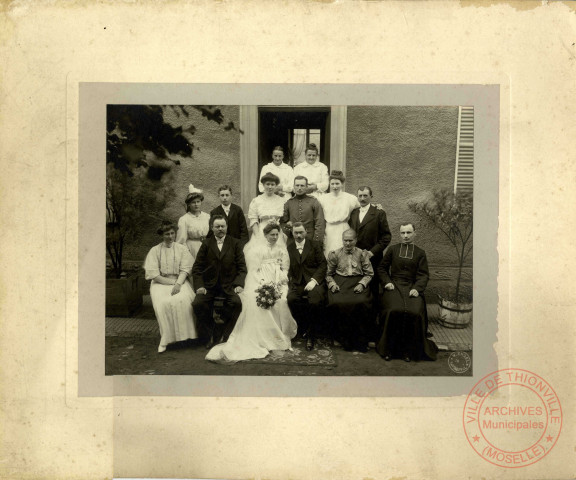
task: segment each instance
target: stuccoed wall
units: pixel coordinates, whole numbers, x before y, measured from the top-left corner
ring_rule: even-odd
[[[367,107],[348,107],[347,129],[346,190],[355,195],[358,185],[370,185],[374,192],[374,201],[382,204],[387,214],[393,237],[393,243],[398,242],[399,222],[415,219],[417,224],[417,244],[426,250],[431,268],[431,280],[428,292],[433,293],[446,286],[453,286],[456,274],[453,249],[439,232],[427,229],[420,225],[408,208],[408,201],[424,199],[435,188],[452,188],[454,179],[458,107]],[[190,182],[205,191],[203,210],[207,212],[219,204],[216,190],[220,184],[231,184],[235,194],[234,202],[239,203],[240,134],[236,131],[225,131],[223,126],[208,121],[193,109],[189,118],[179,117],[167,109],[166,120],[175,125],[196,125],[197,131],[191,138],[200,150],[196,150],[193,159],[183,158],[163,180],[173,186],[175,194],[163,212],[151,212],[149,221],[141,226],[143,233],[138,240],[126,246],[125,264],[141,264],[148,250],[160,240],[155,231],[160,218],[176,220],[185,213],[184,202]],[[239,106],[226,106],[222,108],[226,124],[230,121],[239,126]],[[471,279],[471,268],[467,267],[463,277],[468,283]]]
[[[458,114],[458,107],[348,107],[346,178],[346,190],[355,195],[358,185],[368,185],[374,190],[374,202],[381,203],[387,215],[392,234],[392,244],[399,241],[399,224],[413,219],[417,225],[416,244],[426,250],[431,269],[430,291],[453,284],[456,272],[454,268],[455,260],[453,249],[440,232],[424,228],[408,208],[408,202],[422,200],[433,190],[439,188],[453,188],[455,166]],[[471,269],[466,268],[466,279],[470,279]]]
[[[165,120],[175,126],[196,126],[196,132],[190,138],[199,150],[195,150],[192,158],[180,158],[181,164],[173,167],[171,172],[165,175],[162,182],[167,182],[173,187],[174,195],[163,212],[150,212],[150,220],[141,225],[142,236],[127,246],[124,259],[129,263],[141,264],[150,248],[162,240],[155,232],[161,218],[165,218],[177,222],[179,217],[185,213],[184,199],[188,193],[188,184],[203,189],[205,198],[202,209],[208,213],[219,204],[217,189],[221,184],[228,184],[233,188],[235,197],[232,201],[239,202],[240,182],[239,174],[240,166],[240,134],[235,130],[225,131],[224,126],[231,120],[238,128],[239,122],[239,106],[223,106],[221,109],[225,119],[222,125],[209,121],[193,108],[188,108],[190,115],[187,119],[184,115],[179,117],[170,109],[165,110]]]

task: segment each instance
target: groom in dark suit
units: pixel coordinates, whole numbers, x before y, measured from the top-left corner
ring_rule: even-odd
[[[193,309],[198,322],[199,336],[201,340],[208,340],[207,348],[211,348],[216,343],[227,340],[234,327],[242,307],[241,301],[238,295],[243,289],[247,270],[241,242],[227,234],[227,226],[226,217],[216,215],[210,219],[213,236],[205,240],[199,250],[192,271],[193,286],[196,296],[193,302]],[[213,315],[214,300],[218,298],[223,298],[223,306],[220,317],[224,320],[224,325],[218,325],[214,322]]]
[[[227,234],[241,241],[242,247],[248,242],[249,238],[245,215],[241,207],[231,202],[232,198],[232,188],[226,184],[218,188],[219,197],[221,204],[210,212],[210,216],[219,215],[225,215],[227,222]],[[214,235],[212,231],[208,231],[207,238],[211,237]]]
[[[321,319],[326,296],[325,275],[326,277],[327,264],[321,244],[308,238],[306,228],[302,222],[293,222],[292,227],[293,241],[289,242],[287,246],[290,260],[290,265],[288,274],[289,280],[289,291],[287,297],[287,302],[292,313],[299,325],[299,329],[306,324],[305,331],[307,335],[306,349],[311,351],[314,347],[317,322]]]
[[[350,228],[356,232],[357,236],[357,247],[367,251],[375,274],[382,260],[384,251],[391,241],[391,233],[389,228],[385,211],[371,204],[373,194],[371,188],[367,186],[362,186],[358,188],[357,197],[361,206],[353,210],[350,216],[349,223]],[[376,316],[379,311],[378,302],[380,298],[379,291],[379,283],[376,279],[370,283],[374,301],[372,315],[373,317],[369,323],[369,333],[370,341],[374,341],[380,336],[376,324]]]

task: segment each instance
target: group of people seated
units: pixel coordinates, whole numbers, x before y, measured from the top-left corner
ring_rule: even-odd
[[[415,225],[410,222],[400,225],[400,243],[388,247],[391,237],[385,212],[380,205],[372,204],[372,189],[367,186],[359,186],[356,197],[343,191],[345,179],[342,172],[334,171],[328,176],[326,166],[319,161],[317,147],[311,143],[306,150],[306,161],[293,168],[283,163],[283,150],[277,146],[273,152],[273,162],[263,167],[260,178],[262,194],[251,200],[246,221],[242,208],[232,202],[232,189],[225,184],[218,189],[221,204],[208,214],[202,211],[203,192],[191,185],[185,201],[186,211],[176,225],[165,220],[157,231],[163,241],[151,249],[145,261],[146,278],[151,281],[151,297],[161,336],[158,352],[162,353],[170,343],[190,339],[199,339],[209,349],[206,360],[227,363],[264,357],[291,349],[291,340],[299,333],[306,341],[306,350],[314,350],[318,336],[324,333],[331,341],[349,351],[367,352],[371,341],[384,360],[396,358],[405,360],[436,359],[437,347],[429,338],[424,292],[429,276],[425,251],[414,245]],[[291,180],[290,186],[278,173]]]

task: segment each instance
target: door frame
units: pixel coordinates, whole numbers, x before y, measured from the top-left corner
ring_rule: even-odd
[[[240,135],[240,203],[246,215],[250,202],[254,196],[253,193],[257,187],[259,143],[258,141],[259,131],[258,125],[259,121],[257,105],[251,106],[240,105],[240,128],[244,133]],[[346,143],[347,121],[347,106],[330,106],[330,162],[331,168],[346,173]],[[282,105],[277,108],[282,109]]]

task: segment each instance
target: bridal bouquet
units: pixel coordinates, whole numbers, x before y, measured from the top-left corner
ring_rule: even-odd
[[[268,282],[261,285],[254,291],[257,293],[256,300],[257,306],[264,309],[269,309],[274,306],[277,300],[281,298],[281,293],[278,285],[272,282]]]

